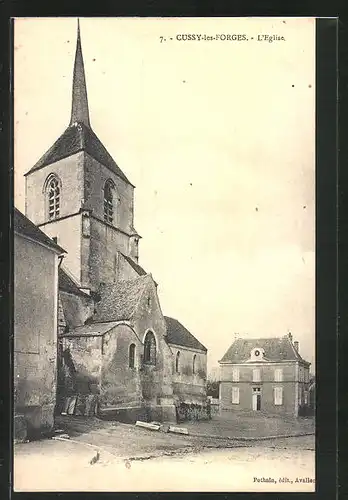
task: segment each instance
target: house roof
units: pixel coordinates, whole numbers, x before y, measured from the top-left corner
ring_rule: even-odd
[[[105,334],[117,325],[120,322],[99,322],[91,324],[88,324],[76,327],[72,330],[68,332],[61,335],[63,337],[68,337],[91,336],[101,336]]]
[[[21,212],[14,206],[13,218],[14,230],[19,233],[45,245],[53,250],[59,254],[66,253],[64,249],[57,244],[42,231],[29,219]]]
[[[153,282],[151,275],[148,274],[132,280],[121,280],[111,284],[105,284],[101,286],[98,292],[101,298],[101,299],[96,305],[96,313],[93,320],[98,322],[109,321],[129,320],[133,315],[145,288],[148,286],[151,281]]]
[[[138,274],[140,276],[146,275],[147,274],[145,270],[137,263],[131,258],[121,252],[120,252],[123,257]]]
[[[62,159],[73,155],[81,151],[84,151],[97,161],[105,166],[129,184],[130,182],[111,156],[92,129],[82,122],[73,122],[64,132],[53,145],[38,161],[25,175],[27,175],[48,165],[56,162]]]
[[[62,266],[59,268],[58,277],[58,282],[59,290],[70,293],[76,295],[84,296],[85,297],[89,297],[88,295],[81,290],[80,289],[73,279],[69,276]]]
[[[174,344],[195,349],[207,351],[207,348],[195,337],[177,320],[173,318],[165,316],[167,327],[167,335],[166,339],[168,343]]]
[[[293,346],[292,341],[288,335],[287,336],[272,338],[258,338],[252,339],[238,338],[234,341],[220,361],[223,363],[238,363],[243,362],[249,359],[251,350],[256,347],[263,348],[265,358],[270,361],[304,361],[300,355]]]

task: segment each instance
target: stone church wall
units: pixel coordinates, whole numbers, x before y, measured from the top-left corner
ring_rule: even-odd
[[[141,406],[142,396],[140,379],[141,369],[141,356],[143,351],[143,347],[139,339],[129,326],[125,325],[120,325],[104,335],[102,351],[101,386],[100,393],[100,404],[101,408],[120,406]],[[135,344],[135,352],[134,367],[129,367],[129,352],[131,344]]]
[[[126,233],[131,234],[133,226],[133,196],[134,188],[119,177],[109,169],[87,154],[85,152],[85,203],[87,207],[93,210],[93,215],[102,220],[104,219],[104,187],[107,180],[111,179],[115,186],[113,191],[114,211],[114,218],[113,225],[119,228]]]
[[[37,225],[42,224],[48,221],[48,202],[47,195],[45,191],[45,183],[49,175],[53,173],[56,174],[61,183],[60,202],[60,217],[63,217],[78,213],[81,207],[81,200],[83,199],[84,169],[83,170],[84,155],[83,151],[76,154],[58,161],[52,164],[31,173],[26,178],[26,216]]]
[[[91,220],[89,255],[88,259],[84,259],[88,262],[90,281],[93,289],[97,289],[100,282],[109,283],[115,281],[118,275],[118,256],[117,251],[128,254],[128,244],[129,238],[118,230],[96,219],[92,215]]]
[[[86,321],[93,316],[94,310],[94,302],[92,298],[73,294],[60,290],[59,293],[60,298],[63,308],[65,320],[67,327],[68,331],[73,329],[78,326],[84,325]]]

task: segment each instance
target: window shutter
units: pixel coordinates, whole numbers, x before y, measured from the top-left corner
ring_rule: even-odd
[[[258,369],[253,369],[253,382],[260,382],[261,380],[260,369],[256,368]]]
[[[239,404],[239,388],[237,387],[232,387],[232,404]]]
[[[275,387],[274,390],[274,404],[277,405],[282,405],[283,403],[283,388],[281,387]]]
[[[232,377],[233,381],[234,381],[238,382],[239,380],[239,370],[238,368],[234,368],[232,373]]]

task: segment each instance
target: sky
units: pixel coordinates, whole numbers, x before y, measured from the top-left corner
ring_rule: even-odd
[[[314,365],[315,350],[315,20],[303,18],[81,18],[80,22],[82,47],[86,74],[91,126],[129,180],[135,185],[135,228],[141,234],[139,263],[156,279],[163,314],[179,319],[208,349],[208,368],[215,367],[236,336],[254,338],[286,335],[290,331],[299,342],[301,355]],[[25,212],[25,185],[23,176],[49,148],[68,126],[70,120],[72,76],[77,22],[75,18],[29,18],[15,20],[14,77],[15,206]],[[248,40],[177,40],[180,34],[221,35],[244,34]],[[258,35],[277,35],[285,40],[258,41]]]

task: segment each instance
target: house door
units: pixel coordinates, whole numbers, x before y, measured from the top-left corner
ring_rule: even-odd
[[[261,395],[260,388],[253,388],[252,399],[252,408],[254,411],[258,411],[261,410]]]

